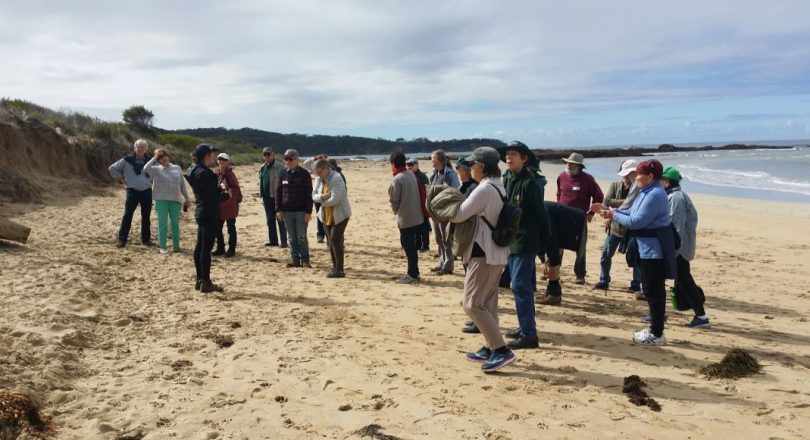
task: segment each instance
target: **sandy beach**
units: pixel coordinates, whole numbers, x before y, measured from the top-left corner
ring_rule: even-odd
[[[810,205],[691,195],[701,215],[693,274],[705,291],[713,327],[702,331],[683,328],[692,315],[668,310],[667,347],[636,347],[630,340],[648,306],[623,290],[631,278],[620,254],[614,259],[613,284],[607,294],[590,288],[598,279],[603,229],[593,222],[588,243],[588,286],[574,286],[572,254],[563,263],[563,306],[537,306],[540,349],[518,352],[518,362],[490,376],[464,360],[464,354],[481,346],[482,337],[459,332],[466,317],[459,304],[463,279],[460,260],[454,275],[440,277],[429,273],[436,256],[420,254],[422,285],[402,287],[393,281],[406,270],[395,218],[387,203],[390,167],[384,162],[343,162],[353,214],[347,229],[346,279],[328,280],[329,256],[310,225],[313,269],[286,269],[287,250],[265,247],[265,217],[257,189],[257,165],[235,168],[245,195],[237,222],[239,242],[235,259],[215,258],[211,278],[225,287],[225,294],[205,295],[193,291],[194,271],[191,252],[197,228],[190,213],[182,215],[182,253],[163,255],[137,244],[138,214],[126,249],[114,248],[124,197],[123,188],[75,186],[38,204],[3,203],[4,216],[33,228],[27,246],[0,241],[0,389],[33,394],[58,427],[57,439],[264,439],[361,438],[357,430],[375,423],[383,433],[405,439],[537,439],[541,438],[660,439],[794,439],[810,437],[810,233]],[[720,359],[733,347],[745,348],[765,366],[761,374],[737,380],[708,380],[695,370]],[[648,384],[647,392],[663,406],[660,412],[632,405],[622,391],[622,379],[636,373]],[[511,291],[502,288],[500,308],[503,330],[517,326]],[[556,171],[550,172],[546,200],[554,200]],[[222,348],[216,342],[231,336],[234,344]]]

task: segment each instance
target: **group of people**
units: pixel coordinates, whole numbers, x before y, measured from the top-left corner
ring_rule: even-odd
[[[594,177],[585,172],[584,156],[576,152],[563,159],[567,166],[557,179],[557,202],[544,201],[546,178],[541,174],[537,158],[524,143],[514,142],[502,148],[479,147],[471,155],[457,159],[454,169],[443,150],[435,151],[431,157],[432,173],[429,178],[419,170],[417,161],[397,151],[390,155],[393,178],[389,186],[389,203],[397,218],[401,244],[407,258],[407,272],[396,282],[417,285],[421,279],[418,264],[418,251],[425,248],[429,219],[438,248],[438,261],[432,271],[438,275],[453,273],[453,254],[461,256],[465,272],[462,306],[470,319],[461,330],[467,333],[482,333],[485,343],[479,350],[467,354],[466,360],[480,363],[484,372],[495,371],[516,360],[513,350],[539,347],[534,304],[561,305],[560,267],[565,249],[576,252],[574,271],[577,284],[585,284],[587,226],[597,214],[605,219],[605,243],[602,250],[600,279],[595,288],[608,290],[612,259],[617,249],[624,253],[633,274],[628,290],[647,301],[650,313],[642,318],[649,326],[633,334],[633,340],[639,345],[665,345],[664,329],[667,279],[676,280],[672,295],[677,301],[679,310],[692,309],[695,315],[687,327],[702,328],[711,325],[703,307],[704,294],[692,277],[689,263],[695,256],[697,213],[693,203],[680,187],[681,174],[673,167],[665,168],[656,160],[626,160],[617,172],[620,178],[604,196]],[[519,329],[501,334],[498,317],[498,288],[512,287]],[[544,264],[542,277],[549,281],[544,295],[536,297],[536,260],[538,256]],[[519,224],[508,225],[507,204],[519,208]],[[504,231],[511,232],[511,241],[503,243]],[[505,162],[506,171],[501,172],[500,162]]]

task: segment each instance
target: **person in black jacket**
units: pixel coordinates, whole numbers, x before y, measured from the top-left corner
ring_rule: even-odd
[[[213,292],[223,292],[222,287],[213,284],[210,278],[211,254],[214,244],[217,231],[220,227],[220,202],[230,199],[230,194],[222,189],[218,184],[217,175],[208,167],[216,161],[215,154],[218,150],[214,147],[206,144],[198,144],[192,155],[195,162],[188,168],[186,178],[193,190],[196,200],[195,219],[198,225],[197,239],[194,251],[194,258],[196,273],[196,280],[195,289],[204,293]]]
[[[576,251],[583,245],[582,237],[586,233],[584,227],[586,220],[585,212],[577,208],[553,202],[544,201],[549,218],[549,239],[547,243],[546,252],[547,257],[544,272],[548,280],[545,296],[537,299],[537,304],[552,305],[557,305],[561,303],[562,291],[559,281],[563,250],[566,249]]]

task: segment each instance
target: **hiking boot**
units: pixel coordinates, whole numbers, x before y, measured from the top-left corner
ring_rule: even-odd
[[[225,253],[225,257],[227,258],[234,257],[235,255],[235,251],[234,249],[230,249]]]
[[[666,339],[663,333],[659,337],[655,337],[652,332],[650,328],[646,328],[642,330],[634,333],[633,340],[636,344],[650,346],[662,346],[666,344]]]
[[[609,288],[609,283],[603,281],[599,281],[598,283],[593,286],[593,289],[604,290],[608,290]]]
[[[294,259],[289,261],[288,261],[286,265],[287,268],[301,267],[301,263],[300,260]]]
[[[574,283],[578,285],[584,285],[586,282],[584,277],[576,277],[576,279]]]
[[[490,357],[481,367],[482,371],[486,373],[490,373],[496,371],[501,368],[515,361],[516,357],[514,353],[510,350],[505,353],[492,352]]]
[[[345,278],[345,273],[343,270],[333,269],[327,274],[326,278]]]
[[[562,297],[559,295],[549,295],[547,294],[535,300],[536,304],[547,305],[560,305],[562,301]]]
[[[505,332],[505,336],[506,338],[515,339],[519,339],[521,336],[521,332],[520,328],[514,330]]]
[[[473,323],[469,323],[471,324],[465,324],[465,326],[460,330],[464,333],[472,334],[476,334],[480,333],[480,331],[477,326]]]
[[[556,283],[551,282],[547,285],[546,290],[546,295],[555,296],[560,296],[562,295],[562,291],[561,286],[558,282]]]
[[[513,350],[518,349],[533,349],[539,347],[539,342],[537,336],[531,337],[525,336],[521,336],[520,338],[512,340],[507,344],[508,348]]]
[[[308,268],[312,268],[312,265],[311,265],[309,260],[302,260],[300,264],[301,264],[301,267]]]
[[[477,362],[482,363],[487,362],[490,357],[492,353],[490,349],[486,347],[482,347],[475,352],[466,354],[466,360],[473,362]]]
[[[211,255],[214,256],[221,256],[225,254],[225,252],[224,248],[220,248],[218,247],[213,251]]]
[[[695,316],[692,321],[688,324],[685,325],[686,327],[691,328],[707,328],[711,326],[710,322],[708,318],[700,318],[696,316]]]
[[[419,284],[419,278],[415,278],[407,274],[406,274],[399,278],[396,282],[399,284],[413,284],[411,285]]]
[[[199,290],[198,291],[202,288],[201,287],[203,281],[199,279],[195,281],[195,290]]]
[[[124,248],[126,246],[126,242],[122,241],[118,241],[116,244],[116,248]]]
[[[214,284],[209,280],[203,280],[200,289],[201,293],[219,292],[223,292],[223,288],[215,284]]]

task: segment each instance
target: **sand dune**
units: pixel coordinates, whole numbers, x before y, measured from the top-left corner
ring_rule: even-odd
[[[459,305],[463,275],[425,276],[422,285],[403,287],[392,283],[406,268],[394,217],[387,206],[388,165],[355,161],[344,164],[353,211],[347,233],[347,279],[327,280],[328,254],[310,232],[314,269],[285,270],[285,251],[263,246],[266,233],[254,166],[235,170],[246,192],[238,222],[239,242],[236,259],[216,259],[211,277],[226,288],[225,294],[205,296],[193,291],[194,270],[190,252],[165,255],[133,243],[121,251],[113,246],[125,194],[119,188],[99,188],[46,199],[44,205],[8,204],[0,206],[6,216],[34,228],[28,246],[0,243],[0,389],[31,393],[59,426],[58,439],[163,438],[200,439],[360,438],[356,431],[370,424],[380,425],[384,433],[402,438],[471,439],[596,438],[808,438],[810,411],[810,283],[810,206],[692,195],[701,215],[698,255],[692,270],[708,296],[707,308],[715,327],[701,332],[682,328],[691,316],[669,311],[668,346],[659,349],[634,346],[630,338],[647,306],[621,290],[629,281],[629,272],[617,256],[612,289],[607,294],[574,284],[570,255],[563,268],[564,306],[537,308],[541,350],[518,352],[518,361],[498,374],[485,376],[462,356],[481,345],[480,335],[464,335],[458,330],[466,318]],[[735,381],[709,381],[695,372],[700,367],[719,360],[732,347],[744,347],[764,365],[763,374]],[[661,413],[632,405],[621,392],[623,377],[637,373],[648,385],[647,392],[663,406]],[[602,231],[592,226],[589,239],[588,283],[597,281]],[[502,326],[512,328],[517,324],[510,291],[501,296]],[[196,228],[190,215],[184,214],[182,247],[192,247]],[[419,264],[426,275],[435,257],[421,255]],[[221,348],[216,342],[230,335],[234,345]]]

